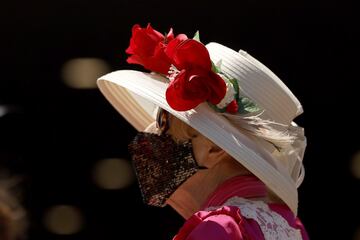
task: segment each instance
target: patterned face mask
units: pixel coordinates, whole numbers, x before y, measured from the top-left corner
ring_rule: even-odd
[[[175,142],[170,135],[164,134],[159,135],[151,133],[140,132],[129,145],[129,151],[132,156],[133,163],[143,198],[145,203],[154,206],[162,207],[166,205],[165,202],[176,189],[184,182],[193,175],[200,169],[193,155],[192,145],[190,141],[179,143]]]

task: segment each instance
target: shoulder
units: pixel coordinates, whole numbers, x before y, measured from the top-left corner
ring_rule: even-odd
[[[261,235],[260,229],[251,220],[249,221],[242,216],[240,212],[239,208],[232,206],[223,206],[217,209],[206,211],[200,211],[195,214],[190,218],[189,218],[179,232],[174,238],[174,240],[217,240],[238,240],[249,239],[248,232],[249,228],[255,227],[255,232],[260,233],[259,239],[263,239]]]
[[[261,240],[266,239],[273,239],[296,240],[308,239],[305,230],[299,221],[285,205],[270,204],[260,201],[253,201],[236,197],[227,201],[224,206],[209,208],[205,211],[199,211],[190,218],[186,222],[177,235],[173,240],[234,240],[257,239]]]

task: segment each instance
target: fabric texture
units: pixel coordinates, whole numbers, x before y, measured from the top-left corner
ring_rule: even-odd
[[[298,239],[308,240],[309,239],[305,229],[301,222],[285,204],[271,203],[267,204],[261,201],[256,200],[252,201],[251,198],[260,198],[266,196],[266,187],[260,180],[253,176],[237,176],[226,181],[218,187],[216,191],[210,196],[200,211],[196,213],[188,219],[173,240],[255,240],[275,240],[292,239],[295,235],[291,237],[285,238],[282,227],[290,229],[292,233],[296,232]],[[256,212],[251,212],[251,205],[259,206],[262,212],[258,216],[264,217],[265,213],[269,219],[275,219],[272,225],[264,218],[255,219]],[[267,223],[269,228],[273,228],[275,231],[270,232],[265,230]],[[241,206],[243,203],[246,207]],[[277,228],[279,232],[276,232]]]

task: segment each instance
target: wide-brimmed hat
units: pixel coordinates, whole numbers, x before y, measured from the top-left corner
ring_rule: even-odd
[[[292,120],[303,112],[301,104],[289,89],[274,73],[248,53],[242,50],[238,52],[220,44],[212,42],[205,46],[213,63],[217,64],[221,70],[220,76],[227,76],[227,79],[235,79],[242,95],[254,102],[261,109],[260,113],[252,114],[237,118],[241,113],[228,113],[215,108],[207,100],[188,110],[176,110],[168,104],[166,93],[172,79],[163,74],[129,70],[118,70],[101,77],[97,81],[99,89],[116,110],[134,127],[139,131],[143,131],[147,126],[155,121],[157,111],[159,107],[167,111],[202,134],[224,150],[261,180],[267,187],[287,204],[296,215],[298,204],[298,197],[297,188],[301,183],[303,176],[302,162],[305,146],[305,138],[301,129]],[[275,147],[267,137],[261,138],[261,133],[251,134],[249,128],[239,125],[246,124],[253,124],[252,128],[258,129],[256,123],[259,119],[268,125],[274,125],[275,131],[291,135],[292,142],[282,149]],[[264,128],[264,135],[270,129]]]

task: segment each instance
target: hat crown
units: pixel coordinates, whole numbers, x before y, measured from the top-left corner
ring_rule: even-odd
[[[221,62],[221,69],[224,73],[238,81],[241,93],[242,94],[248,97],[264,110],[262,117],[282,124],[289,125],[296,116],[300,115],[303,111],[302,107],[299,101],[289,89],[270,69],[246,52],[241,50],[237,52],[227,47],[217,43],[212,42],[206,45],[210,55],[211,60],[216,64]]]

